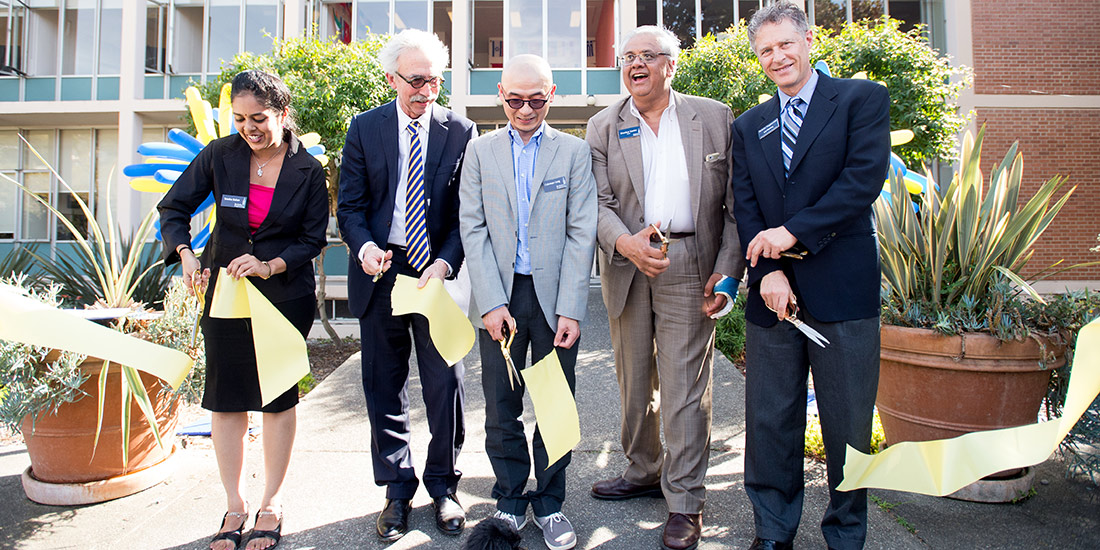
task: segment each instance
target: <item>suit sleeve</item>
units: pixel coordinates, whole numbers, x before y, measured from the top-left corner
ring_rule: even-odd
[[[323,248],[327,243],[326,233],[328,225],[329,199],[323,168],[317,163],[311,163],[311,168],[307,178],[307,192],[302,223],[297,240],[284,249],[278,256],[283,259],[287,266],[287,272],[303,266],[319,255]],[[301,154],[308,155],[304,150]]]
[[[478,308],[477,315],[482,316],[502,304],[507,304],[508,300],[499,272],[487,225],[482,184],[480,161],[478,150],[480,143],[475,139],[468,143],[461,171],[459,220],[461,239],[466,255],[474,301]]]
[[[566,220],[566,237],[557,293],[556,314],[580,321],[584,318],[587,308],[588,286],[596,240],[598,208],[596,197],[596,185],[592,169],[592,155],[589,145],[581,142],[574,152],[571,163]]]
[[[728,160],[728,176],[725,183],[723,211],[723,231],[721,245],[713,272],[723,274],[739,280],[741,279],[745,268],[745,261],[738,235],[737,223],[734,213],[735,199],[731,183],[735,163],[732,155],[733,117],[732,111],[726,106],[726,127],[730,129],[726,134],[725,150],[731,151]]]
[[[372,235],[369,228],[368,218],[371,208],[369,186],[367,179],[366,157],[363,148],[361,134],[370,130],[363,128],[365,115],[360,115],[353,118],[349,128],[342,154],[338,199],[337,216],[339,228],[343,239],[348,246],[350,255],[357,264],[359,250],[368,242],[385,244],[385,238],[379,239]]]
[[[733,198],[733,210],[742,251],[748,248],[748,243],[758,234],[768,228],[756,194],[748,167],[745,140],[741,132],[741,124],[734,123],[731,130],[732,143],[731,164],[731,186]],[[747,286],[752,286],[767,274],[780,269],[781,265],[779,260],[760,257],[755,267],[748,267],[745,282]]]
[[[451,268],[448,278],[452,279],[456,277],[464,259],[463,244],[461,239],[459,218],[460,204],[460,183],[464,168],[464,158],[468,145],[477,135],[476,125],[471,122],[464,135],[460,138],[463,142],[459,148],[459,167],[448,184],[446,201],[454,206],[445,212],[444,224],[447,229],[447,233],[440,248],[436,253],[436,257],[447,262]]]
[[[586,129],[586,140],[590,147],[592,159],[592,171],[596,186],[598,201],[598,244],[608,258],[614,258],[616,253],[615,242],[622,235],[631,233],[616,213],[619,209],[618,200],[613,191],[608,178],[608,159],[609,133],[605,132],[602,124],[593,124],[591,118]]]
[[[863,102],[850,106],[845,165],[841,172],[826,192],[815,204],[796,213],[783,225],[812,253],[818,253],[841,230],[871,205],[879,195],[886,177],[889,163],[889,94],[884,86],[872,85]]]
[[[205,147],[187,167],[163,198],[158,205],[161,225],[161,235],[164,247],[163,255],[165,265],[171,265],[181,260],[176,250],[180,244],[191,244],[190,224],[192,215],[197,207],[205,200],[214,189],[213,163],[217,145],[212,142],[211,146]]]

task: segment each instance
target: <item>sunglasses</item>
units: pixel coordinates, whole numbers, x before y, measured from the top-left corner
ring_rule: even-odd
[[[504,102],[511,108],[517,110],[521,109],[525,103],[529,105],[532,110],[538,110],[545,106],[548,100],[544,98],[530,99],[525,100],[523,99],[514,98],[510,99],[505,99]]]
[[[441,77],[430,77],[426,78],[418,75],[412,77],[411,79],[406,77],[395,71],[394,73],[414,89],[418,90],[426,84],[436,86],[442,82],[443,78]]]

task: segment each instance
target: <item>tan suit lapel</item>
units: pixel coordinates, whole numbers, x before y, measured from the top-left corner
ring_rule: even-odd
[[[683,145],[689,178],[692,215],[694,224],[698,226],[702,178],[703,156],[702,144],[703,140],[702,123],[697,114],[679,93],[674,92],[673,97]]]
[[[634,136],[627,138],[618,137],[618,139],[629,178],[636,193],[639,203],[644,211],[645,186],[643,169],[644,165],[642,157],[640,129],[641,121],[630,112],[629,100],[627,100],[620,111],[620,119],[616,129],[617,136],[621,136],[622,131],[628,129],[634,129]]]
[[[501,175],[500,181],[506,189],[509,199],[508,204],[512,215],[510,219],[514,220],[518,219],[517,208],[518,203],[516,193],[514,162],[510,138],[507,129],[496,133],[489,148],[492,153],[498,171]]]
[[[528,206],[531,210],[541,189],[542,185],[550,166],[554,159],[558,146],[556,131],[546,125],[544,132],[535,161],[534,173],[531,182],[530,198]]]

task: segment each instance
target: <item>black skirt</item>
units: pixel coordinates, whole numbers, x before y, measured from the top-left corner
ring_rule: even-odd
[[[206,375],[202,407],[213,412],[238,412],[257,411],[274,413],[288,410],[298,403],[298,387],[291,388],[267,405],[263,407],[259,385],[251,320],[211,318],[204,309],[201,325],[205,341],[206,361]],[[313,324],[316,307],[316,298],[313,294],[273,304],[305,338]]]

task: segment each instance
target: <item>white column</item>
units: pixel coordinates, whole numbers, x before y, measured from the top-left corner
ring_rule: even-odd
[[[465,116],[469,98],[470,69],[468,64],[469,54],[469,37],[473,31],[471,22],[470,5],[470,0],[452,0],[451,59],[450,106],[453,111],[460,115]]]
[[[112,184],[116,198],[115,216],[125,235],[136,230],[143,216],[139,194],[128,186],[128,178],[121,175],[121,167],[142,161],[136,150],[142,139],[142,116],[134,108],[144,98],[144,70],[146,35],[146,7],[144,2],[125,2],[122,9],[121,52],[118,127],[118,163]]]

